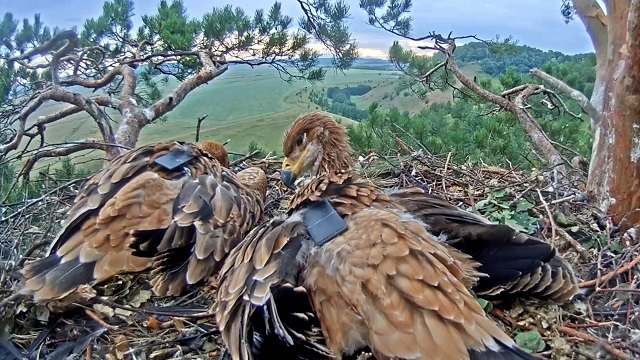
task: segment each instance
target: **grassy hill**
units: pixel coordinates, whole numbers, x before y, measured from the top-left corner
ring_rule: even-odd
[[[358,69],[347,70],[344,74],[329,69],[325,81],[317,85],[301,82],[287,83],[280,78],[277,71],[269,67],[260,67],[252,69],[244,66],[233,66],[221,77],[191,92],[179,106],[167,115],[167,121],[149,125],[142,130],[138,145],[169,139],[194,140],[197,118],[208,113],[207,119],[203,122],[201,131],[202,137],[217,140],[231,139],[227,149],[238,152],[245,151],[251,141],[256,141],[258,145],[269,151],[280,151],[283,133],[294,119],[305,112],[316,110],[317,106],[309,101],[308,93],[313,87],[341,86],[369,81],[374,86],[399,77],[396,72]],[[99,136],[96,124],[86,113],[80,113],[48,126],[47,142],[51,144]],[[46,115],[67,107],[67,105],[54,102],[47,102],[30,117],[30,121],[36,120],[38,116]],[[78,161],[85,162],[102,155],[99,151],[78,153]],[[160,88],[167,93],[176,86],[176,80],[171,80]],[[115,110],[106,111],[113,119],[115,129],[119,120],[119,115]],[[92,94],[84,88],[72,89],[85,95],[97,96],[102,94]],[[46,161],[38,166],[48,165]],[[34,144],[29,147],[34,148],[38,145]]]
[[[407,111],[411,113],[416,113],[426,108],[433,103],[452,101],[452,91],[434,91],[429,94],[428,101],[426,102],[419,98],[409,89],[398,91],[397,87],[399,83],[398,79],[389,79],[381,83],[366,94],[362,96],[352,97],[351,100],[360,108],[367,108],[372,102],[377,102],[381,105],[381,109],[386,110],[392,107]],[[461,70],[468,76],[472,77],[475,75],[481,77],[486,75],[482,73],[478,64],[468,64],[461,67]]]
[[[372,90],[363,96],[352,98],[359,108],[365,108],[374,101],[381,103],[385,109],[393,106],[415,113],[428,106],[412,93],[403,91],[398,97],[393,91],[399,83],[400,73],[396,71],[363,69],[350,69],[343,73],[329,70],[324,81],[314,85],[302,82],[287,83],[281,79],[275,69],[268,67],[259,67],[233,66],[221,77],[195,90],[175,109],[167,115],[167,121],[151,124],[143,129],[138,145],[171,139],[184,140],[194,140],[197,118],[207,113],[209,115],[202,125],[201,138],[223,141],[229,139],[228,150],[242,153],[253,140],[267,151],[280,151],[283,133],[295,118],[302,114],[320,108],[309,100],[309,93],[314,89],[325,92],[327,87],[366,84],[371,86]],[[95,121],[84,113],[80,113],[48,126],[47,143],[52,144],[99,136]],[[101,151],[87,151],[74,155],[76,161],[96,170],[101,165],[94,160],[102,156]],[[66,104],[47,102],[31,116],[30,121],[64,108]],[[451,99],[451,93],[436,92],[430,95],[429,102],[446,101]],[[177,86],[174,79],[161,86],[163,92],[168,93]],[[384,66],[384,60],[366,60],[362,66]],[[108,109],[108,114],[112,117],[114,130],[119,120],[119,113]],[[467,65],[464,70],[471,74],[479,73],[478,65]],[[81,88],[77,87],[74,91],[91,96],[99,96]],[[55,160],[42,162],[35,168],[55,164]],[[347,124],[352,121],[340,116]],[[30,148],[38,146],[34,143]]]
[[[310,98],[311,92],[323,94],[330,87],[344,87],[364,84],[371,86],[371,91],[361,96],[352,96],[350,101],[363,111],[373,102],[379,103],[384,111],[392,107],[415,114],[431,104],[451,100],[451,91],[434,91],[429,94],[427,103],[417,97],[411,90],[400,88],[400,72],[394,71],[390,61],[383,59],[361,58],[356,61],[351,69],[343,73],[330,69],[325,80],[315,85],[301,82],[285,83],[274,68],[266,67],[233,66],[219,78],[195,90],[173,111],[166,116],[167,121],[149,125],[143,129],[138,145],[169,139],[194,140],[197,117],[209,114],[202,126],[202,137],[222,141],[230,139],[228,149],[234,152],[244,152],[252,141],[268,151],[280,151],[283,133],[294,119],[303,113],[320,109]],[[581,78],[564,65],[565,61],[583,62],[586,69],[591,63],[590,54],[567,56],[557,52],[547,52],[521,45],[512,55],[501,57],[491,54],[485,43],[470,43],[457,48],[456,55],[464,72],[470,76],[476,76],[480,79],[488,77],[497,82],[497,77],[505,71],[507,64],[520,73],[525,73],[533,66],[539,67],[546,64],[552,68],[546,70],[567,81],[569,85],[579,88]],[[88,115],[80,113],[48,126],[47,143],[51,144],[99,136],[95,123]],[[48,102],[32,115],[30,120],[66,108],[67,104]],[[100,151],[82,153],[89,159],[78,159],[81,163],[103,155]],[[176,80],[169,80],[161,89],[167,93],[175,88]],[[116,111],[108,110],[116,129],[119,115]],[[320,58],[321,65],[331,69],[331,58]],[[89,96],[98,96],[81,87],[73,90]],[[38,146],[35,141],[31,148]]]

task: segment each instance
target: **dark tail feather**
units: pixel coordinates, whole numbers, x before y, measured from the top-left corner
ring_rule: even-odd
[[[188,286],[186,277],[188,269],[188,262],[191,255],[193,245],[171,249],[163,252],[157,255],[154,260],[152,274],[157,276],[151,282],[154,290],[159,296],[172,295],[178,295],[184,291]]]
[[[153,257],[168,250],[190,246],[194,243],[195,231],[195,226],[180,226],[176,223],[173,223],[166,228],[146,230],[136,230],[131,232],[132,241],[129,247],[133,250],[133,254],[137,256],[148,257]]]
[[[164,238],[167,231],[166,229],[155,229],[151,230],[135,230],[131,232],[132,240],[129,246],[132,250],[132,255],[142,257],[151,258],[157,255],[159,246]]]
[[[531,354],[517,347],[516,345],[510,346],[499,341],[500,340],[494,339],[500,348],[498,350],[486,349],[484,351],[470,350],[469,351],[470,360],[533,360],[538,359]]]
[[[430,232],[437,236],[444,235],[445,242],[470,256],[481,265],[478,270],[489,276],[480,279],[473,289],[477,294],[495,298],[507,295],[553,301],[566,301],[578,292],[577,281],[569,264],[556,254],[555,248],[550,244],[542,240],[517,231],[508,225],[492,223],[480,216],[460,209],[439,197],[411,188],[391,191],[389,195],[426,223]]]
[[[313,310],[306,290],[301,287],[294,288],[291,284],[286,284],[273,290],[273,302],[276,306],[277,317],[284,330],[293,341],[293,345],[288,344],[280,334],[273,330],[280,325],[274,324],[266,324],[273,322],[274,318],[267,313],[271,310],[266,307],[256,309],[249,320],[251,324],[249,336],[252,340],[250,350],[255,360],[279,359],[286,360],[328,360],[333,358],[327,348],[321,331],[319,322]]]
[[[80,263],[79,258],[75,258],[63,263],[58,255],[53,254],[44,258],[36,260],[25,265],[21,272],[24,278],[23,285],[19,292],[25,295],[32,295],[36,301],[43,299],[54,299],[63,297],[70,293],[82,285],[89,284],[95,280],[94,275],[95,262]]]

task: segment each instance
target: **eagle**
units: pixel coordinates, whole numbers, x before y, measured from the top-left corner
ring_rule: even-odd
[[[545,241],[516,230],[508,225],[493,223],[481,216],[461,209],[435,194],[430,194],[417,186],[398,189],[384,189],[385,194],[424,222],[428,231],[446,243],[469,255],[480,264],[478,271],[487,275],[479,279],[472,289],[476,294],[493,299],[515,296],[526,299],[534,299],[557,303],[568,301],[579,292],[578,282],[570,264],[558,254],[553,246]],[[329,115],[317,111],[302,116],[294,122],[285,135],[283,149],[284,155],[282,182],[293,189],[297,180],[338,169],[355,169],[353,151],[349,143],[348,132]]]
[[[531,355],[518,348],[511,338],[487,316],[469,289],[484,275],[477,270],[481,265],[470,256],[438,239],[421,219],[372,183],[361,178],[349,165],[352,161],[331,151],[347,140],[336,137],[338,124],[314,115],[299,118],[285,136],[284,148],[286,156],[281,173],[283,182],[290,185],[301,175],[309,171],[315,176],[299,186],[289,202],[287,212],[255,227],[239,245],[231,251],[220,272],[220,281],[213,310],[226,347],[224,357],[236,360],[244,360],[269,357],[306,359],[349,358],[366,349],[379,359],[534,359]],[[273,344],[273,355],[263,352]],[[299,301],[293,301],[286,297],[297,294]],[[285,342],[288,346],[277,347],[278,342]]]
[[[209,277],[220,268],[228,253],[263,216],[267,183],[265,171],[257,167],[250,167],[237,173],[230,171],[228,155],[222,144],[211,141],[192,143],[176,141],[168,141],[138,147],[122,154],[112,160],[80,189],[45,257],[27,263],[21,270],[23,281],[19,294],[32,296],[35,301],[46,301],[64,298],[83,285],[96,285],[118,274],[140,272],[151,269],[154,276],[151,282],[154,291],[158,296],[178,295],[189,285]]]

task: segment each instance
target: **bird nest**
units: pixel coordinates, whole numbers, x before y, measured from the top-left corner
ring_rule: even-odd
[[[484,302],[485,310],[524,348],[543,358],[560,359],[633,358],[639,356],[638,281],[639,245],[626,234],[613,235],[607,219],[585,201],[579,170],[562,179],[549,171],[526,172],[498,167],[451,163],[448,156],[436,156],[415,152],[409,155],[379,156],[374,154],[360,159],[358,171],[382,188],[418,186],[442,196],[461,208],[477,212],[493,221],[506,223],[550,241],[573,266],[580,281],[581,292],[569,304],[553,305],[515,299],[509,302]],[[11,240],[18,245],[17,251],[2,253],[4,260],[0,288],[0,337],[11,341],[0,340],[0,358],[10,350],[28,358],[66,359],[73,355],[87,359],[200,359],[217,358],[221,350],[221,342],[214,319],[206,313],[213,302],[214,281],[196,287],[181,297],[158,298],[151,292],[147,274],[118,276],[110,282],[83,290],[79,296],[64,303],[34,304],[29,300],[12,295],[16,282],[15,271],[24,263],[24,259],[38,257],[36,249],[51,239],[77,188],[66,186],[49,196],[47,205],[11,208],[12,213],[23,212],[1,222],[3,241]],[[279,178],[280,159],[268,158],[258,161],[243,160],[236,164],[237,169],[256,164],[267,170],[269,185],[266,206],[266,219],[281,214],[291,191],[283,187]],[[51,211],[51,206],[58,206],[59,212]]]

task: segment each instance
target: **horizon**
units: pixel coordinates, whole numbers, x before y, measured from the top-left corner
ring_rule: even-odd
[[[582,23],[577,18],[565,25],[560,10],[561,0],[541,4],[534,0],[521,0],[516,4],[507,0],[487,0],[482,3],[478,3],[471,0],[453,0],[446,4],[439,2],[415,2],[409,15],[413,18],[413,34],[418,35],[434,30],[444,33],[451,31],[457,36],[473,34],[485,40],[494,39],[496,35],[505,38],[511,35],[521,45],[525,45],[545,51],[551,50],[570,55],[593,52],[593,47]],[[32,19],[34,14],[39,13],[45,25],[52,27],[70,28],[74,25],[81,29],[85,20],[101,14],[104,1],[87,2],[80,0],[69,0],[53,3],[43,0],[33,0],[28,3],[17,2],[10,0],[0,0],[0,6],[20,20],[26,17]],[[366,14],[359,7],[357,0],[345,0],[350,6],[350,29],[359,46],[360,58],[388,59],[387,52],[393,41],[397,40],[403,47],[422,53],[429,53],[416,48],[421,44],[428,44],[428,42],[415,42],[389,34],[385,31],[366,24]],[[182,0],[190,17],[200,17],[213,8],[227,5],[228,1],[212,4],[208,1],[198,0]],[[141,15],[155,13],[160,1],[147,1],[135,0],[134,5],[134,29],[142,24]],[[281,1],[283,13],[293,17],[294,21],[293,29],[297,28],[297,20],[303,12],[295,1]],[[242,8],[251,15],[258,7],[252,0],[238,0],[232,4]],[[314,40],[309,46],[324,53],[321,57],[331,57],[321,45]],[[270,7],[274,2],[261,4],[264,9]],[[459,46],[473,41],[458,41]],[[74,8],[73,14],[69,12],[68,8]]]

